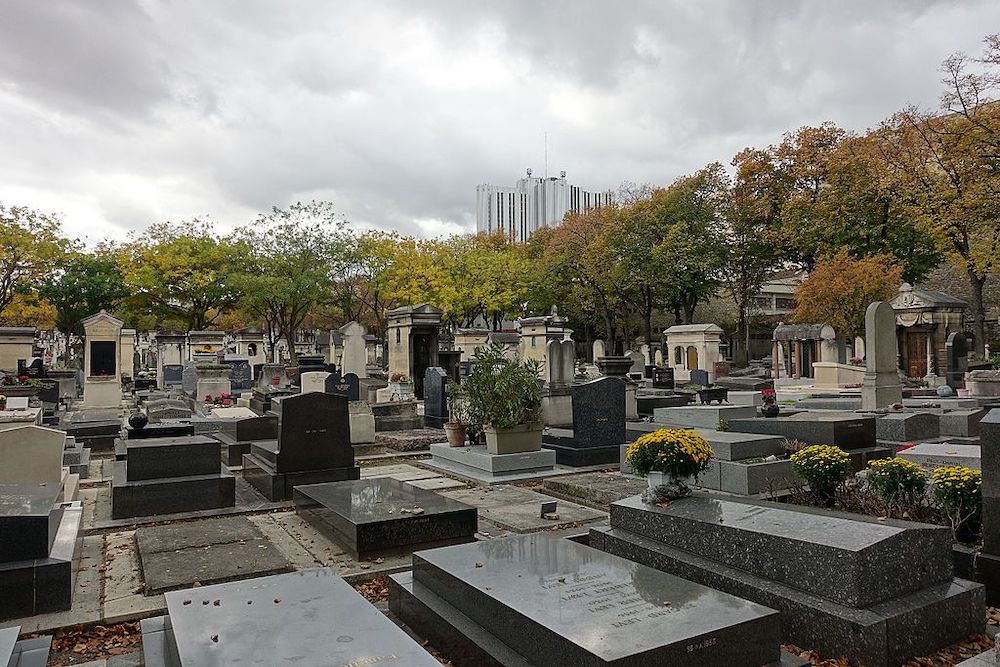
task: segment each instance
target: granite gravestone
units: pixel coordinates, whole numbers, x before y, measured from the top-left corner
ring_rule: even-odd
[[[164,389],[180,385],[183,383],[183,366],[178,364],[165,364],[162,369],[162,385]]]
[[[347,396],[322,392],[312,392],[285,397],[274,405],[278,418],[278,440],[252,443],[250,453],[244,456],[243,477],[270,500],[290,500],[294,485],[358,479],[361,471],[354,464],[354,452],[351,442],[349,422],[349,401]]]
[[[707,387],[711,384],[709,380],[709,375],[707,371],[700,369],[692,369],[690,372],[690,383],[700,385],[703,387]]]
[[[355,373],[348,373],[341,377],[339,373],[331,373],[326,379],[324,391],[328,393],[342,395],[347,397],[349,401],[356,401],[360,400],[360,379]]]
[[[319,568],[165,593],[168,616],[142,620],[144,664],[148,667],[196,667],[226,664],[357,666],[395,665],[410,667],[440,667],[440,663],[394,623],[360,595],[331,569]]]
[[[954,389],[965,388],[965,374],[968,370],[968,347],[967,340],[964,334],[959,332],[954,332],[948,335],[946,343],[946,380],[948,385]]]
[[[239,393],[249,391],[253,388],[252,371],[248,359],[243,357],[226,356],[224,363],[230,367],[230,372],[229,377],[231,385],[231,389],[233,393]]]
[[[984,593],[980,585],[953,577],[951,530],[946,527],[800,507],[788,504],[699,494],[663,505],[646,505],[637,496],[610,504],[610,527],[591,529],[590,546],[655,566],[692,581],[741,596],[782,611],[782,642],[809,646],[825,655],[846,655],[852,663],[886,667],[904,664],[910,657],[929,654],[983,628]],[[884,568],[875,563],[907,563],[906,567]]]
[[[296,486],[293,495],[297,512],[331,540],[343,546],[358,560],[368,558],[375,554],[394,553],[472,541],[477,528],[477,508],[392,478],[377,478],[363,480]]]
[[[444,369],[437,367],[427,367],[424,376],[424,424],[433,427],[439,427],[448,421],[447,386],[448,377]]]
[[[979,571],[983,576],[982,580],[986,586],[986,603],[992,606],[1000,605],[1000,409],[992,409],[979,423],[981,444],[980,451],[982,474],[982,525],[983,547],[977,558],[977,564]]]
[[[731,667],[776,664],[780,658],[780,621],[774,610],[552,535],[534,533],[414,553],[412,573],[390,575],[390,611],[458,665],[697,665],[701,667]]]
[[[625,382],[623,378],[606,376],[572,386],[572,408],[573,426],[572,430],[551,428],[543,435],[543,446],[556,452],[557,463],[576,466],[618,462],[620,445],[626,441]]]
[[[181,386],[184,393],[189,396],[194,396],[196,392],[198,377],[198,371],[196,362],[192,361],[188,361],[183,365],[181,375]]]
[[[652,371],[652,388],[657,389],[661,389],[674,390],[674,373],[673,368],[656,366]]]
[[[902,390],[898,373],[898,348],[896,334],[896,317],[891,305],[885,302],[874,302],[867,307],[865,318],[865,336],[866,368],[862,390],[862,410],[871,411],[887,407],[902,402]]]

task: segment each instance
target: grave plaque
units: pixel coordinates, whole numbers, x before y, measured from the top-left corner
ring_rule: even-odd
[[[699,369],[692,369],[690,372],[690,382],[705,387],[710,386],[709,375],[707,371]]]
[[[253,388],[252,371],[248,360],[244,359],[227,359],[224,363],[231,367],[229,377],[231,384],[232,392],[239,393],[249,391]]]
[[[113,341],[91,341],[89,348],[91,354],[90,365],[91,376],[97,377],[104,376],[115,376],[117,367],[117,344]]]
[[[672,368],[666,367],[654,367],[652,371],[652,387],[655,389],[663,389],[674,390],[674,372]]]
[[[511,537],[414,553],[412,574],[397,574],[390,577],[390,610],[434,646],[465,646],[482,652],[477,656],[447,656],[463,664],[484,664],[488,659],[503,664],[560,665],[690,665],[735,667],[776,663],[780,658],[780,625],[777,611],[551,535],[536,534]],[[468,621],[459,625],[452,624],[464,615]]]
[[[162,369],[162,379],[163,387],[165,388],[182,384],[183,378],[183,366],[179,364],[165,364]]]
[[[45,403],[58,403],[60,399],[59,390],[59,383],[57,380],[41,379],[40,383],[39,400]]]

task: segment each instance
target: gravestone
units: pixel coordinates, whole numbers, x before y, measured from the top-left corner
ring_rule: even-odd
[[[33,425],[26,425],[0,431],[0,484],[17,483],[37,483],[56,484],[62,480],[63,453],[66,442],[66,435],[64,431]]]
[[[701,369],[692,369],[690,372],[690,383],[700,385],[703,387],[707,387],[711,385],[708,372]]]
[[[412,573],[390,575],[389,610],[458,665],[687,665],[736,667],[775,664],[780,660],[780,625],[778,613],[763,606],[548,534],[522,535],[414,553]]]
[[[868,411],[885,408],[902,401],[902,390],[898,373],[898,350],[896,334],[896,317],[891,305],[885,302],[874,302],[866,310],[865,323],[866,372],[862,389],[862,409]]]
[[[898,457],[908,460],[919,465],[927,471],[931,473],[939,467],[960,466],[975,470],[981,470],[981,446],[973,445],[961,445],[946,443],[922,443],[915,446],[907,448],[897,453]]]
[[[349,424],[349,402],[346,396],[317,392],[287,396],[274,405],[278,416],[278,437],[276,441],[265,441],[253,443],[249,454],[244,456],[243,477],[270,500],[290,500],[294,485],[358,479],[361,471],[354,463],[354,452],[351,442]]]
[[[231,390],[234,394],[249,391],[253,388],[252,370],[249,361],[246,357],[241,357],[233,355],[226,355],[224,363],[230,367],[229,379],[231,384]]]
[[[606,356],[604,340],[598,339],[593,342],[592,348],[593,358],[594,362],[595,361],[600,358]]]
[[[302,393],[315,392],[325,392],[327,379],[334,374],[324,371],[307,371],[300,374],[300,387]]]
[[[430,548],[472,541],[477,528],[477,508],[392,478],[376,478],[363,480],[299,486],[295,487],[293,496],[296,512],[332,541],[343,546],[358,560],[369,558],[374,555],[410,551],[416,548]]]
[[[179,364],[164,364],[162,370],[162,385],[165,389],[180,385],[183,385],[183,372],[184,366]]]
[[[273,440],[277,438],[277,417],[271,413],[263,416],[242,418],[225,425],[214,437],[222,444],[222,461],[228,466],[232,467],[243,466],[243,455],[250,453],[251,442],[262,440]]]
[[[546,345],[546,374],[545,379],[548,384],[556,387],[565,386],[573,383],[575,375],[575,344],[570,340],[560,341],[550,340]]]
[[[632,364],[629,370],[630,373],[643,373],[646,361],[645,356],[641,351],[630,351],[627,356],[632,360]]]
[[[438,350],[438,365],[445,370],[446,376],[456,382],[460,382],[461,376],[460,366],[462,353],[461,350]]]
[[[365,339],[366,331],[365,327],[357,322],[351,321],[338,329],[343,338],[343,350],[340,369],[343,374],[353,373],[360,378],[367,377],[367,355]]]
[[[346,396],[349,401],[356,401],[361,400],[360,391],[360,379],[355,373],[347,373],[342,377],[337,373],[331,373],[326,379],[324,390],[327,393],[342,395]]]
[[[876,439],[898,443],[912,443],[937,438],[940,434],[940,418],[938,414],[927,412],[918,412],[914,413],[893,413],[876,416]]]
[[[444,369],[437,367],[428,367],[424,375],[424,419],[425,425],[433,427],[440,427],[448,420],[447,385],[448,378]]]
[[[235,478],[221,466],[218,440],[209,437],[188,435],[179,437],[162,437],[125,440],[115,450],[125,449],[125,460],[115,460],[112,484],[112,519],[121,519],[229,507],[235,506]]]
[[[371,604],[331,569],[319,568],[165,593],[167,615],[142,621],[143,660],[147,667],[200,667],[205,665],[244,664],[276,665],[281,664],[362,666],[384,664],[411,667],[440,667],[440,663],[394,623]]]
[[[197,385],[198,375],[197,365],[195,361],[188,361],[182,366],[181,383],[182,391],[189,396],[194,397]]]
[[[661,389],[674,390],[674,369],[667,367],[657,366],[652,369],[652,388],[657,389]]]
[[[625,442],[625,381],[616,377],[602,377],[594,380],[572,385],[572,411],[573,429],[549,428],[543,435],[543,447],[555,450],[557,463],[574,466],[592,465],[617,462],[620,445]]]
[[[983,629],[984,593],[981,585],[954,577],[951,528],[742,498],[723,497],[697,492],[692,496],[656,506],[643,503],[638,496],[611,503],[609,527],[591,529],[589,545],[712,587],[781,611],[781,642],[810,647],[823,655],[845,655],[852,663],[881,667],[901,665],[914,656],[925,656]],[[881,567],[885,563],[906,563],[905,567]]]
[[[735,432],[776,435],[808,444],[832,444],[842,449],[849,450],[875,447],[877,443],[875,417],[852,412],[815,411],[771,418],[760,417],[744,418],[740,417],[728,419],[729,430]]]
[[[986,589],[986,603],[992,606],[1000,605],[1000,409],[994,408],[979,422],[980,434],[980,456],[982,472],[982,525],[983,547],[977,558],[977,565]]]
[[[948,385],[954,389],[965,388],[965,374],[968,370],[968,344],[965,335],[959,332],[954,332],[948,335],[946,343],[946,380]]]

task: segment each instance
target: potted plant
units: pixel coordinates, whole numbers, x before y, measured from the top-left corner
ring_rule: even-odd
[[[641,436],[626,449],[626,460],[639,475],[646,476],[649,487],[648,491],[643,493],[643,500],[651,504],[684,497],[691,493],[688,484],[707,468],[713,451],[709,442],[691,429],[661,429]]]
[[[504,347],[498,344],[476,349],[475,356],[477,363],[463,385],[468,398],[468,417],[470,422],[485,431],[487,451],[496,455],[541,450],[543,424],[541,422],[541,395],[539,375],[541,364],[538,360],[514,361],[506,357]]]
[[[466,442],[466,428],[465,391],[462,385],[450,380],[446,386],[447,399],[449,415],[449,420],[443,424],[447,435],[448,444],[453,447],[463,447]]]
[[[780,409],[776,401],[776,393],[774,389],[768,388],[761,391],[762,402],[761,413],[764,417],[772,418],[778,416]]]

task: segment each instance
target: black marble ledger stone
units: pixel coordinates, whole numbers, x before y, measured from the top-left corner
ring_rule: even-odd
[[[454,639],[436,636],[446,627],[457,627],[455,619],[464,614],[469,632],[489,631],[494,639],[479,646],[494,663],[539,665],[688,665],[733,667],[768,664],[779,660],[779,616],[773,610],[552,535],[530,534],[414,553],[412,580],[409,575],[391,575],[389,608],[435,647],[457,644]],[[460,660],[460,664],[483,664],[486,660],[474,662]]]
[[[374,554],[433,547],[472,541],[477,528],[477,508],[391,478],[376,478],[363,480],[296,486],[293,495],[296,511],[329,538],[347,547],[356,558],[365,558]]]
[[[162,621],[143,621],[143,649],[145,664],[149,667],[218,665],[223,664],[297,665],[301,667],[363,665],[394,667],[439,667],[440,663],[331,570],[320,568],[166,593],[168,616]]]

